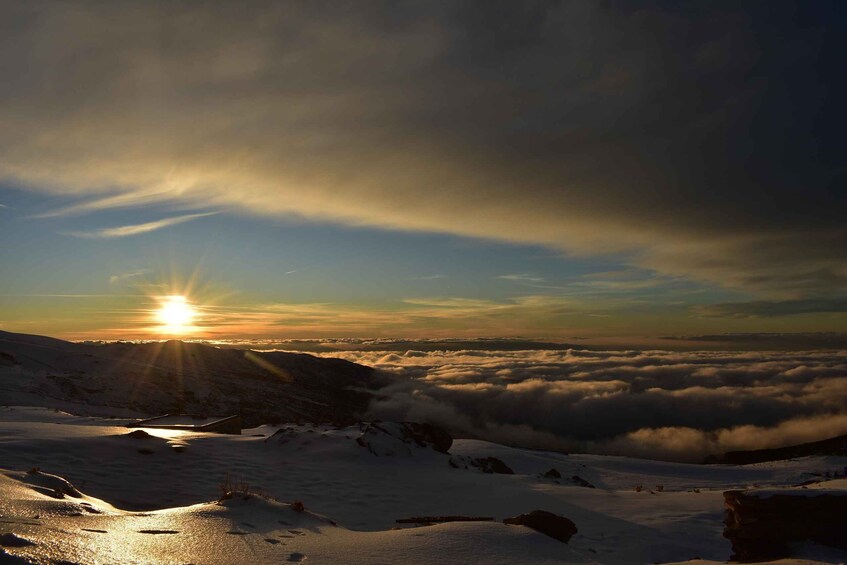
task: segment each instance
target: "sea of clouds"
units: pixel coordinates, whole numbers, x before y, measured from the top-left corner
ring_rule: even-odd
[[[512,351],[469,350],[451,351],[408,351],[403,352],[373,351],[348,351],[325,354],[378,368],[397,377],[372,404],[370,417],[382,419],[428,421],[447,427],[457,434],[520,446],[636,456],[683,461],[699,461],[708,455],[734,450],[766,448],[822,439],[847,433],[847,351],[781,352],[712,352],[544,350]]]

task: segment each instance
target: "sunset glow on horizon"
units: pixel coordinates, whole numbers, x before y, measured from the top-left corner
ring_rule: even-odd
[[[842,102],[847,95],[839,47],[846,36],[833,4],[609,4],[592,2],[472,4],[402,2],[383,8],[297,3],[248,3],[237,16],[225,3],[171,4],[4,3],[4,36],[0,148],[0,329],[80,339],[156,339],[156,333],[215,338],[513,336],[554,338],[847,331],[847,237]],[[199,294],[195,274],[201,272],[208,290]]]

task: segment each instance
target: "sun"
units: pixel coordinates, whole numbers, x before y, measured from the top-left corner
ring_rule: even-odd
[[[155,312],[156,317],[162,325],[161,330],[169,333],[180,334],[189,331],[193,326],[192,324],[197,312],[190,304],[185,296],[177,295],[170,295],[161,298],[161,305]]]

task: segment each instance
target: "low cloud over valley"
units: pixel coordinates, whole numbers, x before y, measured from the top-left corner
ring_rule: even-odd
[[[786,352],[708,352],[548,350],[544,351],[408,351],[403,352],[351,351],[327,354],[370,365],[399,376],[370,407],[373,418],[429,421],[449,427],[453,432],[496,441],[540,447],[689,461],[698,461],[710,454],[733,450],[767,448],[847,434],[847,351]]]

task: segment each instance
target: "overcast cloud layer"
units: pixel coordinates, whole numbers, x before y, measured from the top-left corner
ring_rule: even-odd
[[[829,438],[847,432],[847,351],[789,352],[545,351],[493,351],[467,350],[444,352],[338,352],[324,355],[346,358],[401,375],[372,406],[372,417],[439,423],[459,433],[518,445],[699,462],[707,455],[733,450],[773,447]]]
[[[74,196],[76,204],[51,214],[82,213],[110,208],[168,203],[183,213],[215,209],[408,230],[424,230],[547,245],[576,254],[622,252],[636,265],[748,292],[759,299],[754,308],[776,301],[783,310],[841,311],[847,279],[844,174],[842,34],[832,13],[838,3],[743,3],[743,13],[731,4],[556,2],[408,3],[4,2],[0,10],[0,177],[26,187]]]

